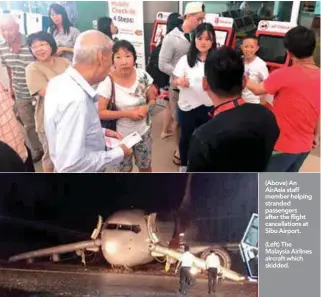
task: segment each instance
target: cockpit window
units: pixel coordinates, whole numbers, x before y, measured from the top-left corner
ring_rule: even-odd
[[[141,227],[138,225],[132,225],[114,224],[107,224],[106,229],[111,230],[116,230],[129,231],[133,232],[137,234],[141,232]]]

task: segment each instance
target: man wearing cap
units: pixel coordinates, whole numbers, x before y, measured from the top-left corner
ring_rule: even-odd
[[[184,20],[182,25],[174,29],[164,37],[159,56],[159,69],[170,76],[171,83],[173,79],[173,72],[177,63],[181,57],[187,54],[190,47],[191,38],[190,34],[196,29],[198,25],[202,23],[205,17],[205,7],[203,3],[199,2],[191,2],[186,5],[184,16]],[[173,161],[178,167],[180,164],[180,159],[178,146],[179,140],[179,134],[177,115],[178,90],[170,87],[169,95],[170,105],[174,122],[174,129],[176,148]]]

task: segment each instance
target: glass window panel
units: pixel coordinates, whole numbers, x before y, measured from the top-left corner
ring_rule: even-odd
[[[313,30],[315,34],[316,38],[316,48],[314,54],[315,61],[320,68],[320,1],[302,1],[299,15],[298,24]]]

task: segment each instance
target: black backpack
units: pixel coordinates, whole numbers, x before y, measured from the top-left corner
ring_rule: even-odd
[[[149,62],[147,66],[146,71],[150,74],[154,81],[153,83],[159,87],[160,88],[164,88],[169,85],[169,81],[170,77],[165,73],[161,72],[158,65],[159,59],[159,55],[161,48],[162,44],[160,44],[152,51]]]

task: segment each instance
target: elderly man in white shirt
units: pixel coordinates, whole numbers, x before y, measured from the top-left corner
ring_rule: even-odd
[[[45,113],[44,118],[45,130],[48,141],[50,156],[55,168],[55,172],[103,172],[107,166],[117,165],[123,160],[124,156],[128,156],[132,154],[132,150],[123,145],[112,150],[106,151],[105,136],[121,139],[119,133],[101,128],[101,125],[97,109],[95,104],[98,100],[98,96],[92,86],[104,80],[109,73],[112,63],[112,50],[113,42],[106,36],[100,32],[95,30],[83,32],[78,37],[75,44],[74,51],[73,66],[69,68],[62,74],[56,77],[49,82],[46,93],[45,102]]]
[[[220,262],[219,257],[215,254],[214,250],[211,250],[209,255],[207,256],[206,261],[206,267],[208,271],[208,292],[210,295],[212,291],[215,292],[216,288],[215,289],[216,285],[217,275],[220,269]]]

